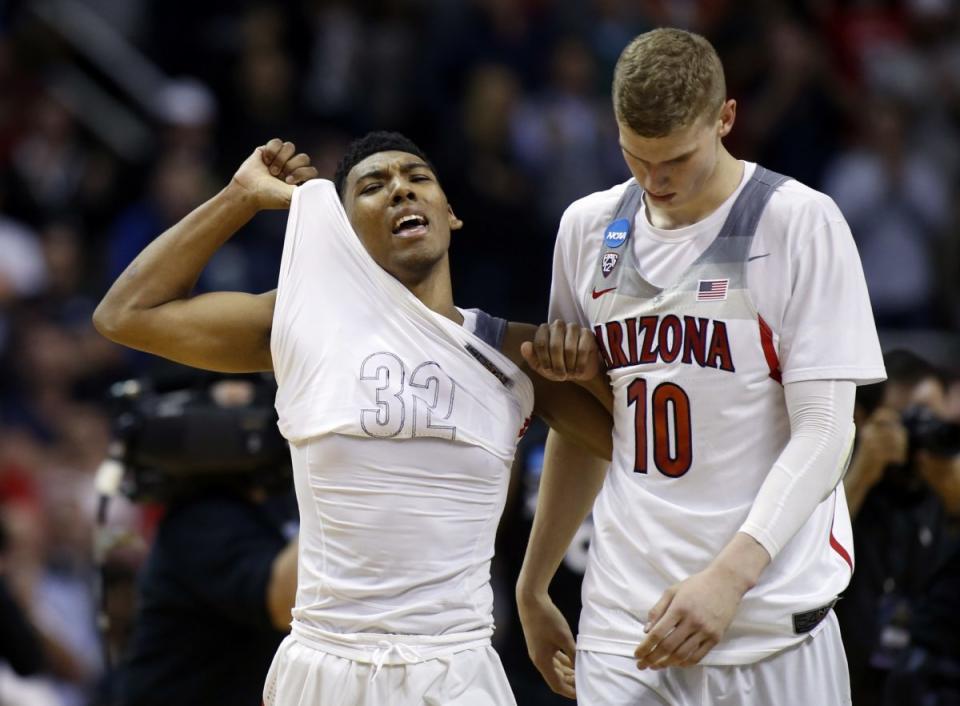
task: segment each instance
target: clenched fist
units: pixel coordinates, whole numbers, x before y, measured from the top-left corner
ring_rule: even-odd
[[[294,143],[274,138],[264,145],[256,148],[252,154],[243,162],[231,180],[231,187],[241,190],[245,196],[251,199],[257,210],[280,209],[288,209],[295,186],[318,176],[318,172],[311,164],[310,157],[304,153],[297,153]]]
[[[543,324],[539,326],[532,342],[528,341],[521,344],[521,353],[532,369],[545,378],[556,381],[587,381],[597,376],[601,368],[599,350],[593,332],[587,328],[557,320],[550,324]]]

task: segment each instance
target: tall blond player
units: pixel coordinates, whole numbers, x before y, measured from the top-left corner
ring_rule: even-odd
[[[681,30],[659,29],[639,36],[623,51],[616,68],[613,97],[623,154],[634,179],[573,203],[562,218],[556,246],[549,318],[593,329],[614,393],[614,457],[608,475],[601,465],[584,472],[585,459],[558,439],[552,439],[532,535],[517,592],[530,653],[554,690],[573,696],[552,664],[555,655],[572,651],[571,637],[545,591],[573,524],[593,508],[596,531],[585,579],[576,658],[576,694],[580,704],[612,706],[646,704],[849,704],[849,678],[832,604],[848,582],[853,566],[850,522],[840,481],[853,438],[852,410],[856,385],[880,381],[885,374],[858,253],[842,214],[828,197],[795,181],[729,155],[721,141],[735,125],[736,103],[726,97],[722,65],[706,39]],[[562,364],[543,345],[539,367],[563,378]]]

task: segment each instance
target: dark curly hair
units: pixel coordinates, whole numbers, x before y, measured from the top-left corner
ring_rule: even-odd
[[[388,131],[373,131],[350,143],[344,155],[338,164],[333,180],[339,197],[343,200],[343,191],[348,173],[355,165],[373,154],[388,151],[400,151],[412,154],[420,158],[436,173],[436,169],[420,148],[410,139],[401,133]]]

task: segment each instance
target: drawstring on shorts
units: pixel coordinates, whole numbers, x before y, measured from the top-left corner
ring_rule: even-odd
[[[370,681],[373,682],[381,670],[382,667],[392,654],[407,664],[415,664],[423,661],[423,658],[419,651],[409,645],[398,642],[392,642],[385,640],[380,640],[371,653],[371,662],[376,666],[370,677]]]

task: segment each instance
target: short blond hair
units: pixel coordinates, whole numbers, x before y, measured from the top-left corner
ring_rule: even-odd
[[[717,53],[708,40],[697,34],[674,28],[659,28],[637,36],[622,52],[615,67],[613,83],[613,103],[617,119],[642,137],[663,137],[677,129],[687,127],[709,112],[718,111],[727,97],[723,68]]]

